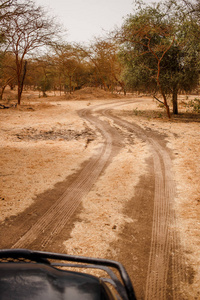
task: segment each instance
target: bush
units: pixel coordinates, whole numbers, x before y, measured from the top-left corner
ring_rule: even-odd
[[[200,99],[196,98],[194,100],[190,100],[187,106],[190,108],[192,108],[194,112],[199,113],[200,113]]]

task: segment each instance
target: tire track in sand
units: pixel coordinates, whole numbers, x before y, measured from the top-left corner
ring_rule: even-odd
[[[98,177],[112,156],[113,143],[115,138],[109,127],[104,124],[107,122],[102,122],[96,117],[92,115],[92,111],[102,114],[110,119],[119,126],[125,129],[129,132],[134,132],[140,139],[149,144],[154,164],[155,184],[154,207],[151,246],[149,257],[149,261],[145,295],[145,300],[156,299],[162,300],[165,299],[175,299],[173,300],[183,299],[180,295],[180,284],[186,280],[185,273],[184,261],[178,235],[175,229],[176,225],[176,218],[173,206],[173,202],[175,195],[175,186],[173,178],[172,166],[172,162],[166,148],[161,145],[153,134],[149,134],[139,126],[120,119],[111,115],[108,109],[119,105],[128,104],[124,101],[104,105],[81,111],[80,116],[84,118],[95,126],[102,135],[105,141],[101,146],[97,154],[90,161],[67,190],[43,216],[32,227],[12,248],[21,248],[29,245],[40,236],[41,244],[45,247],[51,240],[54,236],[60,232],[80,203],[83,196],[87,194]],[[47,235],[47,231],[52,233]]]
[[[40,239],[40,245],[44,248],[53,238],[57,234],[59,234],[66,224],[71,216],[75,211],[81,202],[82,197],[86,195],[89,191],[106,165],[109,161],[112,155],[113,146],[113,133],[109,132],[110,127],[107,126],[101,121],[91,115],[91,109],[87,109],[80,111],[80,116],[84,118],[93,124],[101,134],[105,140],[98,149],[98,153],[94,156],[91,159],[81,171],[71,185],[67,188],[65,192],[46,212],[11,248],[28,248],[36,239]]]
[[[123,127],[130,132],[134,132],[140,139],[149,144],[151,153],[152,153],[154,165],[155,185],[154,204],[153,221],[151,243],[147,276],[145,296],[145,300],[155,299],[156,300],[172,299],[176,300],[180,299],[184,299],[181,295],[181,284],[186,281],[186,267],[183,252],[180,246],[180,240],[176,228],[176,219],[175,212],[173,208],[173,203],[176,192],[172,169],[172,162],[166,148],[161,145],[154,136],[149,134],[139,126],[120,119],[110,114],[108,110],[104,110],[103,114],[114,121],[119,126]]]

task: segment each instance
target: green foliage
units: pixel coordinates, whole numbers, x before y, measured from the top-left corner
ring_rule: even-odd
[[[137,87],[144,90],[148,89],[153,91],[157,88],[158,68],[158,62],[160,63],[168,49],[173,42],[174,34],[173,26],[158,7],[149,7],[142,9],[134,15],[128,17],[123,26],[121,32],[121,50],[119,56],[122,62],[125,66],[124,78],[129,87],[132,83],[133,88]]]
[[[190,100],[188,104],[187,105],[188,108],[192,108],[192,110],[196,113],[200,113],[200,99],[196,98],[194,100]]]
[[[190,15],[184,14],[184,10],[178,11],[179,5],[172,1],[162,4],[152,5],[141,7],[133,14],[128,16],[123,25],[120,32],[120,40],[121,46],[119,54],[119,58],[124,67],[122,75],[127,87],[132,90],[155,93],[158,92],[162,94],[166,106],[167,96],[171,95],[173,102],[174,112],[176,111],[177,103],[177,93],[180,91],[190,91],[199,85],[200,64],[200,50],[199,35],[200,31],[197,19],[191,17]]]
[[[193,89],[198,85],[199,79],[198,56],[195,50],[189,50],[185,47],[182,48],[178,45],[173,45],[165,55],[161,63],[161,68],[160,79],[164,90],[166,94],[172,94],[173,90],[190,92]]]
[[[51,83],[49,78],[44,77],[39,81],[38,85],[39,89],[40,90],[42,91],[44,96],[46,96],[46,92],[51,89]]]
[[[139,114],[138,107],[137,107],[134,109],[133,110],[134,115],[138,116],[137,115]]]

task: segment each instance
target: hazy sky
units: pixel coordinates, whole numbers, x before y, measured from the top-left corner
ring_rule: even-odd
[[[133,11],[133,0],[36,0],[36,4],[46,7],[53,15],[57,16],[58,21],[61,22],[68,31],[67,37],[67,41],[72,42],[89,42],[95,36],[102,36],[104,31],[109,31],[113,29],[115,25],[121,25],[125,16]]]

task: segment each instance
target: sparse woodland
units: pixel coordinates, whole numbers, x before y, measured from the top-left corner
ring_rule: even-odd
[[[195,90],[198,94],[200,62],[200,45],[199,41],[200,25],[200,0],[182,0],[176,1],[170,0],[153,4],[144,5],[141,0],[133,2],[133,13],[125,17],[124,22],[120,28],[116,29],[105,37],[96,37],[89,46],[86,40],[84,45],[68,43],[64,29],[58,23],[56,19],[52,17],[41,7],[37,7],[34,1],[0,0],[0,21],[1,25],[0,40],[0,100],[4,99],[5,87],[17,90],[17,104],[20,105],[23,89],[39,90],[43,96],[47,96],[47,91],[57,91],[71,94],[76,90],[86,86],[93,87],[98,87],[111,92],[139,92],[151,94],[154,98],[165,106],[167,115],[178,114],[178,104],[177,95],[184,92],[188,93]],[[195,105],[200,107],[200,102],[197,98]]]

